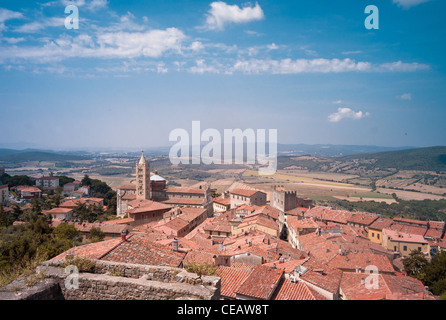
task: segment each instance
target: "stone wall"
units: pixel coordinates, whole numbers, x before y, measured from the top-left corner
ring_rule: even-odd
[[[74,277],[65,272],[65,268],[61,265],[63,260],[45,262],[35,270],[43,279],[31,288],[27,288],[21,292],[9,292],[8,296],[0,294],[0,299],[34,299],[51,300],[55,299],[76,300],[216,300],[220,299],[220,292],[221,282],[219,277],[207,276],[199,276],[181,269],[168,267],[139,265],[92,260],[95,265],[94,273],[80,272],[77,276],[77,289],[70,288],[75,282],[66,280]]]

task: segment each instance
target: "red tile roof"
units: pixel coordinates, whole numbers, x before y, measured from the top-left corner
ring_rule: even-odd
[[[90,259],[101,259],[103,256],[116,247],[121,243],[121,238],[116,238],[118,239],[113,239],[89,244],[80,246],[70,249],[51,259],[51,260],[64,259],[67,254],[72,254]]]
[[[428,222],[426,221],[417,220],[402,218],[397,217],[392,220],[397,223],[406,223],[418,225],[422,225],[427,227],[428,226]]]
[[[393,221],[392,219],[385,218],[379,217],[379,218],[375,220],[372,224],[368,226],[369,229],[373,229],[382,231],[382,229],[388,228],[392,225]]]
[[[270,299],[279,283],[279,282],[282,277],[283,273],[283,269],[276,269],[262,265],[257,265],[250,275],[248,277],[239,287],[234,293],[253,298],[268,300]]]
[[[216,271],[216,275],[221,278],[221,294],[223,297],[227,297],[235,299],[236,297],[235,291],[239,288],[242,283],[248,278],[255,266],[238,264],[230,267],[223,266],[219,266]]]
[[[230,205],[230,198],[226,198],[218,197],[216,198],[214,198],[213,201],[215,203],[221,204],[226,206]]]
[[[122,243],[104,256],[103,255],[102,260],[138,264],[162,266],[178,267],[180,266],[185,255],[185,253],[177,252],[173,252],[170,248],[154,243],[143,234],[136,234],[127,237],[128,241]]]
[[[324,297],[313,290],[306,284],[302,282],[298,281],[294,283],[287,279],[283,278],[280,282],[271,300],[326,300]]]
[[[229,192],[232,194],[241,195],[241,196],[250,197],[259,192],[265,193],[264,192],[257,190],[239,189],[235,189]]]
[[[339,269],[344,270],[350,270],[355,271],[356,267],[360,267],[363,270],[370,266],[374,266],[378,268],[379,273],[386,272],[394,273],[395,271],[392,265],[387,256],[383,255],[366,252],[358,252],[356,253],[349,253],[345,255],[338,255],[331,260],[328,264],[330,267]]]
[[[166,189],[166,193],[174,193],[191,194],[205,194],[205,189],[199,189],[183,187],[171,187]]]
[[[305,273],[299,278],[331,293],[335,294],[338,292],[341,280],[342,275],[342,271],[330,267],[320,262],[313,258],[311,258],[302,265],[307,269]]]
[[[403,242],[418,243],[423,244],[427,243],[423,236],[424,235],[414,234],[402,232],[398,230],[383,229],[383,233],[387,236],[391,238],[392,241]]]
[[[354,213],[351,217],[346,220],[350,223],[357,224],[368,226],[378,219],[378,216],[366,213]]]
[[[117,188],[117,189],[126,190],[136,190],[136,185],[130,184],[128,185],[122,185]]]

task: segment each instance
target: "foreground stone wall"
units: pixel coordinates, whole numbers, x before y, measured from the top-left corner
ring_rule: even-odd
[[[46,261],[35,270],[40,280],[32,286],[26,286],[24,279],[18,279],[6,289],[0,291],[0,300],[53,300],[57,299],[74,300],[216,300],[220,299],[221,282],[219,277],[207,276],[198,276],[197,274],[189,273],[183,269],[167,267],[130,264],[92,260],[95,266],[94,273],[80,272],[77,276],[77,288],[73,289],[74,280],[66,284],[68,274],[62,264],[64,260]],[[73,277],[72,273],[69,278]]]

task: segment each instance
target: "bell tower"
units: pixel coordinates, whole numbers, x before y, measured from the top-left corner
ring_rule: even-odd
[[[143,152],[139,161],[136,165],[136,198],[143,200],[151,200],[150,187],[150,164],[146,159]]]

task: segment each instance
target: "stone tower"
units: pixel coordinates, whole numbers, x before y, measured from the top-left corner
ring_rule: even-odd
[[[136,165],[136,199],[149,200],[151,199],[150,188],[150,164],[146,159],[143,152],[139,161]]]

